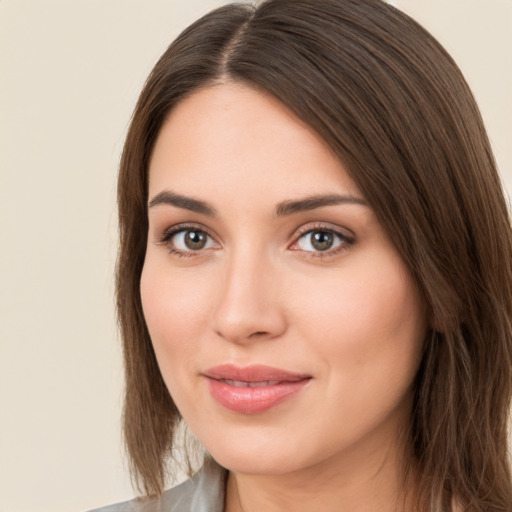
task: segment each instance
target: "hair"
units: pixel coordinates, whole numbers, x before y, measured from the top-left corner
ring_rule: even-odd
[[[176,445],[175,436],[181,418],[162,379],[143,315],[139,288],[147,237],[148,164],[156,138],[167,115],[182,100],[202,88],[225,82],[241,83],[262,90],[278,99],[321,136],[343,163],[372,208],[412,274],[428,310],[429,329],[424,342],[423,358],[414,384],[415,395],[407,442],[408,458],[420,472],[415,493],[419,511],[450,511],[453,499],[468,511],[511,511],[512,489],[507,433],[512,392],[512,244],[507,208],[486,131],[476,103],[458,67],[439,43],[410,17],[380,0],[266,0],[256,7],[237,3],[214,10],[190,26],[167,49],[150,74],[136,106],[122,155],[118,186],[120,245],[117,272],[117,305],[124,350],[126,385],[124,412],[124,435],[135,483],[145,495],[161,494]]]

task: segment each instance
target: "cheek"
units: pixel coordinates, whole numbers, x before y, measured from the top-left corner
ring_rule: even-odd
[[[165,261],[159,261],[158,256],[148,255],[141,276],[140,291],[144,315],[161,374],[174,402],[183,415],[193,418],[195,413],[191,413],[189,409],[195,403],[190,397],[196,394],[189,376],[197,374],[198,340],[202,339],[208,309],[209,296],[208,289],[198,285],[201,281],[195,273],[193,278],[188,272],[178,272]]]
[[[325,279],[317,280],[314,288],[309,284],[309,293],[299,287],[290,293],[300,301],[296,317],[304,319],[296,324],[303,330],[301,338],[311,340],[313,347],[325,363],[342,378],[350,380],[364,386],[364,376],[368,377],[368,382],[392,382],[395,377],[406,380],[412,380],[418,366],[426,327],[422,301],[404,266],[393,261],[388,264],[376,265],[374,259],[341,273],[339,278],[325,275]]]
[[[381,266],[373,271],[369,265],[363,273],[354,268],[338,281],[332,279],[323,281],[300,307],[307,322],[302,322],[300,339],[309,340],[310,359],[319,363],[322,391],[330,425],[344,425],[342,430],[329,431],[333,439],[345,442],[371,431],[400,409],[407,418],[411,387],[420,363],[425,326],[422,302],[411,280],[402,267],[394,265],[385,267]],[[324,428],[322,414],[317,414],[314,429]],[[295,290],[295,296],[300,296],[300,290]]]
[[[141,277],[140,291],[144,315],[156,355],[162,372],[165,377],[174,373],[171,369],[174,361],[180,362],[176,366],[186,368],[196,349],[196,341],[200,338],[207,320],[207,315],[210,310],[211,296],[209,286],[198,285],[203,281],[196,271],[192,279],[190,273],[173,271],[164,262],[160,264],[156,258],[147,257]]]

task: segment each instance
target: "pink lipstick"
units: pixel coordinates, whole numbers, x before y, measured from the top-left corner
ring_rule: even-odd
[[[215,400],[229,410],[243,414],[258,414],[276,406],[297,393],[311,380],[311,375],[293,373],[280,369],[259,365],[244,367],[238,367],[230,364],[226,364],[211,368],[203,373],[208,381],[210,392]]]

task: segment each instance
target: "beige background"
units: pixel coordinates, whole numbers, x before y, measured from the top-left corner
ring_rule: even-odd
[[[114,321],[112,276],[116,247],[115,180],[117,164],[131,110],[145,78],[155,61],[179,31],[201,14],[224,2],[213,0],[88,0],[0,0],[0,343],[0,512],[75,512],[127,498],[132,495],[123,462],[119,434],[122,376],[119,345]],[[400,0],[393,2],[428,27],[457,59],[481,105],[505,183],[512,191],[512,69],[512,0]]]

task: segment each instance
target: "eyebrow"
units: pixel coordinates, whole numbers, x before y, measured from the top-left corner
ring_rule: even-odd
[[[275,216],[278,217],[283,217],[328,206],[343,204],[352,204],[366,206],[370,206],[364,199],[349,195],[328,194],[326,195],[317,195],[311,196],[298,200],[290,200],[279,203],[276,207]]]
[[[352,204],[366,206],[370,206],[364,199],[350,195],[327,194],[310,196],[297,200],[289,200],[281,202],[276,206],[274,216],[279,218],[328,206],[343,204]],[[170,205],[204,215],[212,217],[216,217],[218,213],[214,207],[203,201],[169,191],[162,191],[152,198],[149,204],[149,208],[164,204]]]
[[[182,195],[169,191],[162,191],[155,196],[149,203],[149,207],[151,208],[155,206],[165,204],[170,205],[204,215],[212,217],[217,216],[217,210],[203,201]]]

